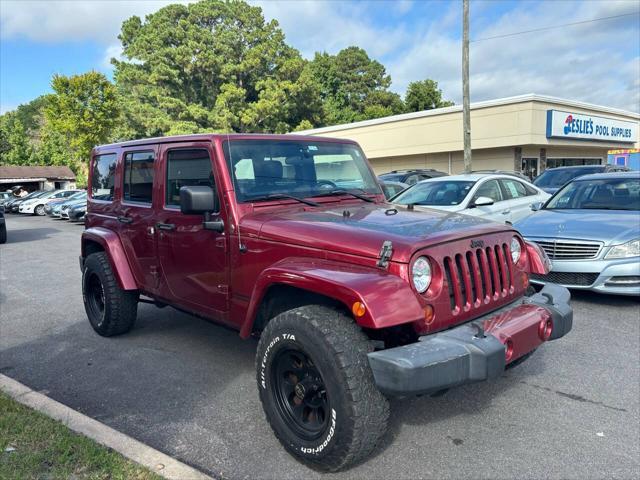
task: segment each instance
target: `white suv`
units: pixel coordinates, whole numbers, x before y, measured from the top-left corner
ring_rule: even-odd
[[[42,196],[30,199],[21,203],[18,211],[22,214],[35,214],[41,216],[45,215],[45,205],[51,201],[57,199],[66,198],[76,193],[80,192],[80,190],[72,189],[74,190],[54,190]]]

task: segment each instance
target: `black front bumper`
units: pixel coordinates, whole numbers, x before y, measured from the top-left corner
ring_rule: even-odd
[[[482,335],[482,325],[486,319],[496,316],[498,311],[457,327],[435,334],[421,337],[417,343],[370,353],[368,359],[377,387],[385,394],[395,396],[405,396],[431,393],[461,385],[497,378],[506,368],[505,345],[493,334]],[[530,304],[544,308],[552,318],[553,328],[549,341],[560,338],[572,329],[573,311],[569,304],[570,294],[566,288],[556,285],[546,285],[539,293],[502,308],[500,311],[517,308],[523,305]]]

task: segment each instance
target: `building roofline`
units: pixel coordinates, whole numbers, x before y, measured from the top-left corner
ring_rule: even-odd
[[[569,107],[595,110],[601,113],[606,113],[627,116],[640,120],[640,113],[578,101],[564,99],[556,97],[536,94],[527,94],[479,102],[475,102],[470,105],[471,110],[506,105],[522,103],[533,101],[553,103]],[[462,105],[455,105],[453,106],[421,111],[402,114],[367,120],[300,131],[291,133],[303,135],[334,132],[349,129],[383,124],[458,112],[462,112]]]

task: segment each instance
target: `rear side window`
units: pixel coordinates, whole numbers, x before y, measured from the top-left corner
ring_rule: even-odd
[[[499,180],[503,186],[505,194],[507,199],[514,199],[531,195],[524,184],[516,180],[508,179]]]
[[[130,152],[125,155],[124,166],[123,199],[126,201],[148,203],[152,203],[152,196],[154,169],[154,157],[153,152]]]
[[[180,202],[180,197],[179,192],[181,187],[186,186],[206,186],[213,187],[215,183],[212,170],[211,161],[207,150],[201,149],[183,149],[179,150],[169,150],[167,158],[167,170],[166,193],[165,205],[170,206],[179,206]]]
[[[92,173],[91,190],[91,195],[92,199],[111,201],[113,200],[114,190],[114,180],[116,168],[116,162],[117,156],[114,152],[113,154],[98,155],[94,157],[94,161]]]

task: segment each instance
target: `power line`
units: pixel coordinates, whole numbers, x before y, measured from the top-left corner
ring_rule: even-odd
[[[557,25],[553,26],[545,27],[523,31],[500,35],[499,35],[472,40],[469,42],[472,43],[488,40],[502,38],[519,35],[535,32],[564,27],[569,26],[591,23],[599,21],[607,20],[640,14],[640,11],[630,13],[606,17],[596,18],[588,20]]]

